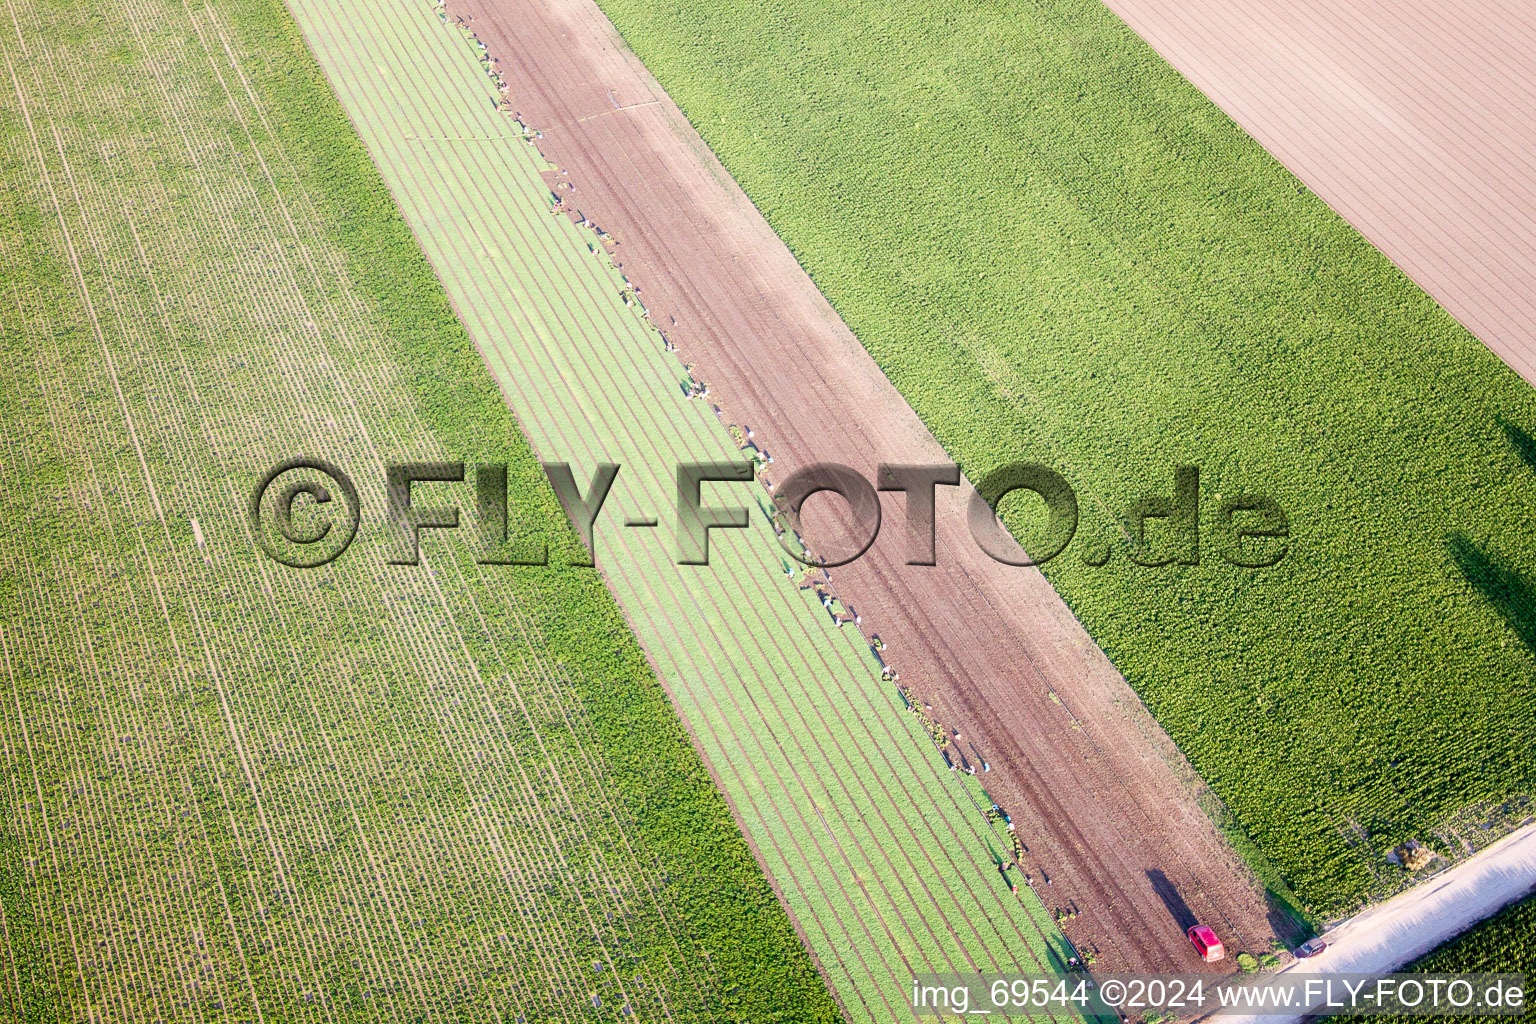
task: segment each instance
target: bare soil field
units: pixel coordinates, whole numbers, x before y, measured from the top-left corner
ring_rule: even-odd
[[[865,558],[830,573],[838,596],[860,614],[863,629],[888,641],[887,660],[947,727],[960,733],[956,748],[990,764],[985,787],[1011,814],[1027,850],[1021,869],[1052,909],[1077,915],[1062,924],[1077,945],[1096,949],[1103,969],[1197,969],[1182,928],[1196,920],[1212,924],[1234,950],[1265,951],[1276,936],[1289,940],[1291,928],[1200,806],[1212,798],[1172,743],[1038,571],[994,563],[970,541],[962,514],[969,486],[939,489],[937,567],[906,566],[900,495],[885,499],[886,528]],[[752,427],[756,443],[774,456],[776,477],[814,461],[840,461],[873,478],[877,462],[943,462],[945,453],[591,0],[450,0],[449,13],[467,22],[497,61],[519,120],[543,133],[538,145],[573,187],[562,199],[615,238],[614,256],[648,310],[729,420]],[[812,535],[828,505],[819,498],[806,515]]]
[[[1160,0],[1105,0],[1110,9],[1527,381],[1536,382],[1536,195],[1531,185],[1536,168],[1536,17],[1529,5],[1505,2],[1405,5],[1384,0],[1267,0],[1246,4]]]

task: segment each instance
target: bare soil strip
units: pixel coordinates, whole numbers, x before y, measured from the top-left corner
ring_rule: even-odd
[[[1529,6],[1508,1],[1405,5],[1384,0],[1267,0],[1239,5],[1197,0],[1105,0],[1110,9],[1527,381],[1536,383],[1536,170],[1536,55],[1536,15]]]
[[[1098,948],[1103,967],[1148,970],[1197,968],[1182,928],[1195,919],[1212,924],[1233,949],[1263,950],[1290,929],[1200,805],[1211,794],[1038,571],[994,563],[970,541],[962,515],[967,488],[940,490],[938,567],[906,567],[903,531],[890,527],[863,560],[832,572],[835,589],[890,646],[889,661],[942,721],[991,765],[985,786],[1010,812],[1028,851],[1020,867],[1051,908],[1078,914],[1063,926],[1078,945]],[[652,316],[731,420],[751,426],[756,443],[774,455],[777,476],[814,461],[838,461],[873,477],[876,462],[939,462],[947,456],[672,103],[590,0],[450,0],[449,12],[465,20],[497,60],[519,119],[544,134],[538,146],[573,186],[564,201],[618,240],[613,254]],[[890,525],[902,522],[901,497],[884,506]]]

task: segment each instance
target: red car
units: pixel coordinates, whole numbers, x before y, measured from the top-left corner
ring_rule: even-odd
[[[1208,926],[1197,924],[1187,929],[1187,935],[1196,950],[1205,962],[1214,962],[1224,958],[1224,947],[1212,929]]]

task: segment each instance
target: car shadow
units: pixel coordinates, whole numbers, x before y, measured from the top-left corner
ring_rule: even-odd
[[[1181,931],[1186,931],[1199,921],[1187,905],[1175,886],[1162,870],[1153,869],[1145,872],[1154,890]]]

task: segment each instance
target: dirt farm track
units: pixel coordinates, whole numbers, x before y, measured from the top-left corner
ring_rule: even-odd
[[[1196,919],[1214,925],[1233,949],[1265,950],[1284,923],[1197,802],[1200,781],[1040,574],[995,563],[968,541],[961,491],[940,488],[938,567],[906,567],[901,532],[890,528],[865,558],[832,572],[835,589],[890,646],[889,661],[920,697],[992,765],[986,787],[1009,808],[1028,850],[1023,867],[1049,907],[1079,912],[1066,929],[1075,942],[1098,947],[1103,969],[1196,970],[1182,927]],[[540,149],[576,186],[567,201],[619,240],[614,259],[642,292],[643,302],[731,420],[752,426],[757,441],[785,468],[831,459],[873,477],[876,462],[947,462],[937,442],[816,290],[808,277],[591,0],[449,0],[449,14],[464,18],[498,61],[520,120],[543,133]],[[885,509],[891,523],[900,523],[902,497],[890,495]]]

